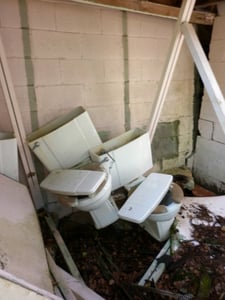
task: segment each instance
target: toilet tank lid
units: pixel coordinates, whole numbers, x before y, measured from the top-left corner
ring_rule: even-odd
[[[87,196],[91,194],[95,193],[106,177],[106,173],[99,171],[82,170],[66,169],[58,169],[60,170],[55,170],[50,173],[40,184],[41,188],[56,194],[72,196]]]
[[[121,218],[131,222],[137,223],[139,224],[145,221],[159,204],[167,192],[172,182],[173,177],[169,174],[151,173],[136,189],[120,209],[118,213]]]

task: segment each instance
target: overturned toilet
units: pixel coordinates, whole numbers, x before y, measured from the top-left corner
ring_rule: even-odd
[[[104,143],[101,140],[88,113],[81,106],[65,116],[60,117],[39,129],[28,136],[28,142],[31,149],[49,172],[48,176],[40,183],[42,188],[58,196],[59,201],[65,205],[77,208],[79,210],[89,212],[97,229],[103,228],[115,222],[120,218],[139,224],[144,228],[155,238],[160,241],[168,239],[169,230],[180,207],[180,203],[173,201],[172,197],[165,203],[163,211],[154,211],[170,192],[173,176],[166,174],[152,173],[146,177],[142,176],[153,167],[150,141],[148,133],[138,128],[133,129]],[[137,187],[119,211],[110,193],[123,186],[131,186],[136,184]]]

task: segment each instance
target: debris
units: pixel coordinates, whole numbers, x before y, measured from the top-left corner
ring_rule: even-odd
[[[183,241],[173,255],[173,262],[166,269],[156,284],[157,289],[163,288],[174,293],[185,293],[193,294],[196,298],[194,299],[225,299],[223,294],[225,289],[225,233],[222,229],[225,225],[225,218],[218,216],[213,213],[204,205],[198,205],[194,204],[195,214],[190,220],[193,229],[192,232],[192,239]]]

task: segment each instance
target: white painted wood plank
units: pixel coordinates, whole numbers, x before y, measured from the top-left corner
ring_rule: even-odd
[[[218,83],[212,70],[209,62],[203,50],[195,31],[192,25],[185,22],[181,25],[181,29],[184,35],[185,39],[197,68],[203,82],[206,90],[208,94],[213,107],[224,134],[225,134],[225,100]]]
[[[159,85],[157,94],[155,100],[153,104],[153,108],[150,119],[149,132],[151,142],[154,136],[159,119],[166,97],[172,77],[180,51],[184,38],[182,33],[180,29],[180,25],[184,22],[188,22],[190,20],[193,9],[195,2],[194,0],[184,0],[180,11],[179,18],[178,18],[173,38],[171,42],[170,49],[168,55]]]
[[[40,228],[35,209],[28,191],[27,187],[3,175],[0,175],[0,256],[0,269],[3,269],[13,275],[50,292],[53,291],[49,273],[47,261]]]
[[[55,295],[32,284],[5,271],[0,269],[0,285],[1,295],[4,296],[4,300],[17,300],[21,299],[26,300],[24,299],[35,300],[63,300],[62,298]]]
[[[32,197],[37,209],[43,206],[43,201],[34,166],[30,151],[26,141],[26,136],[16,96],[6,56],[1,36],[0,34],[0,80],[2,87],[11,121],[16,139],[17,139],[18,148],[20,155],[21,160],[24,168],[28,184]]]
[[[84,282],[76,278],[75,278],[58,266],[55,263],[48,251],[47,252],[47,257],[50,267],[51,270],[55,278],[60,285],[64,291],[65,294],[68,294],[68,297],[65,298],[69,300],[70,296],[71,298],[71,292],[74,296],[76,295],[78,299],[97,300],[104,300],[104,298],[103,298],[88,287],[86,285]]]
[[[49,216],[45,218],[45,219],[51,231],[62,254],[64,258],[68,268],[73,276],[81,281],[83,281],[83,280],[78,269],[73,260],[68,249],[63,240],[59,232],[56,227],[55,223],[54,222],[50,216]]]

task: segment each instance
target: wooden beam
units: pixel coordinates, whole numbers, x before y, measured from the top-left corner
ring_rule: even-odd
[[[197,68],[209,97],[222,129],[225,135],[225,100],[210,65],[208,60],[205,54],[199,41],[195,31],[192,25],[185,22],[181,25],[181,29],[184,35],[185,39]]]
[[[106,7],[133,12],[146,14],[156,16],[169,18],[174,19],[178,19],[180,8],[156,3],[142,0],[41,0],[43,1],[59,3],[79,3]],[[190,21],[191,22],[196,24],[211,25],[213,24],[215,18],[215,14],[210,12],[197,11],[193,11]]]
[[[203,2],[202,3],[195,6],[197,9],[205,8],[211,6],[215,6],[220,3],[225,1],[223,0],[207,0]]]
[[[83,282],[75,278],[58,266],[55,262],[47,249],[46,248],[47,258],[51,273],[52,273],[55,280],[59,286],[66,300],[76,300],[80,299],[97,300],[106,300],[92,290]]]
[[[68,268],[73,276],[81,281],[83,281],[83,280],[78,269],[73,260],[72,257],[69,252],[67,247],[64,242],[59,232],[56,227],[55,223],[54,222],[50,216],[46,216],[45,219],[53,235],[66,263]]]
[[[43,206],[43,201],[39,185],[37,178],[35,169],[30,151],[28,145],[26,141],[26,136],[25,131],[16,96],[6,56],[1,36],[0,34],[0,80],[5,98],[6,103],[10,117],[11,122],[17,142],[19,152],[22,163],[25,173],[30,193],[31,193],[32,199],[37,209]]]
[[[157,94],[155,100],[153,104],[153,108],[152,113],[150,118],[149,133],[151,142],[152,141],[155,133],[158,122],[165,100],[169,87],[176,64],[177,60],[179,56],[180,50],[183,43],[183,35],[180,29],[181,24],[184,22],[189,22],[195,2],[196,1],[190,0],[184,0],[181,9],[180,14],[176,26],[173,38],[170,47],[165,65],[159,85]]]

